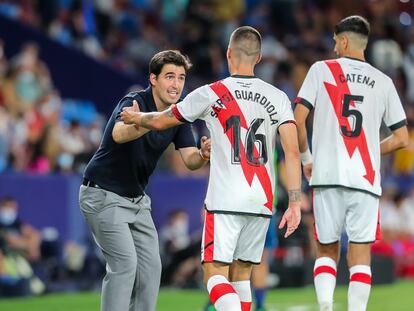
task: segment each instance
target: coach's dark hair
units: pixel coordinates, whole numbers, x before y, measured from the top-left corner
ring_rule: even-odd
[[[353,16],[350,16],[343,19],[338,23],[336,24],[334,32],[336,36],[337,35],[343,32],[351,32],[359,34],[368,37],[370,30],[370,25],[368,21],[364,18],[360,16],[356,15]]]
[[[177,66],[181,66],[184,67],[186,72],[192,67],[192,65],[188,57],[182,54],[176,50],[166,50],[158,53],[153,56],[150,62],[149,67],[149,73],[158,76],[161,72],[164,65],[169,64],[173,64]]]
[[[255,54],[260,53],[261,49],[262,38],[260,34],[255,28],[248,26],[242,26],[238,28],[232,33],[232,34],[230,38],[230,44],[236,44],[240,43],[244,41],[249,41],[255,43],[255,48],[257,48],[253,51],[245,51],[243,50],[244,53],[251,54]]]

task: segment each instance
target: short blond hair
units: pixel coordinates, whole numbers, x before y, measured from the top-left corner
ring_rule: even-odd
[[[232,50],[237,58],[243,61],[255,62],[258,56],[261,52],[261,43],[262,39],[260,34],[255,28],[248,26],[243,26],[236,29],[231,35],[229,42],[229,46]]]

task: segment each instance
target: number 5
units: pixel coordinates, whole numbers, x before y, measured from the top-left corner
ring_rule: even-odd
[[[362,129],[362,125],[363,117],[360,111],[359,111],[355,109],[350,109],[350,103],[351,101],[355,101],[362,102],[364,97],[362,96],[352,95],[348,94],[344,94],[342,116],[347,118],[351,116],[354,117],[355,122],[354,124],[354,128],[350,130],[349,130],[347,126],[342,125],[341,127],[341,131],[344,136],[349,137],[358,137],[360,134]]]

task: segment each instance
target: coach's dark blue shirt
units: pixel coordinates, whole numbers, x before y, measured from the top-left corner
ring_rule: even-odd
[[[123,107],[131,106],[134,99],[138,101],[140,111],[145,112],[157,111],[152,92],[152,88],[150,87],[143,91],[130,93],[123,98],[118,104],[114,110],[106,126],[101,144],[86,168],[84,173],[84,177],[95,183],[104,189],[118,194],[122,196],[133,197],[141,195],[144,191],[150,176],[153,172],[160,157],[172,141],[176,149],[195,146],[196,144],[190,124],[186,124],[160,131],[150,131],[137,139],[126,143],[120,144],[116,143],[112,137],[112,131],[116,122],[120,120],[120,113]]]

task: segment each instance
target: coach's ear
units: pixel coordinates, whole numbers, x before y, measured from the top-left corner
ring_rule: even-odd
[[[153,74],[155,73],[150,73],[149,79],[150,81],[151,86],[152,86],[156,85],[157,81],[157,75]]]

